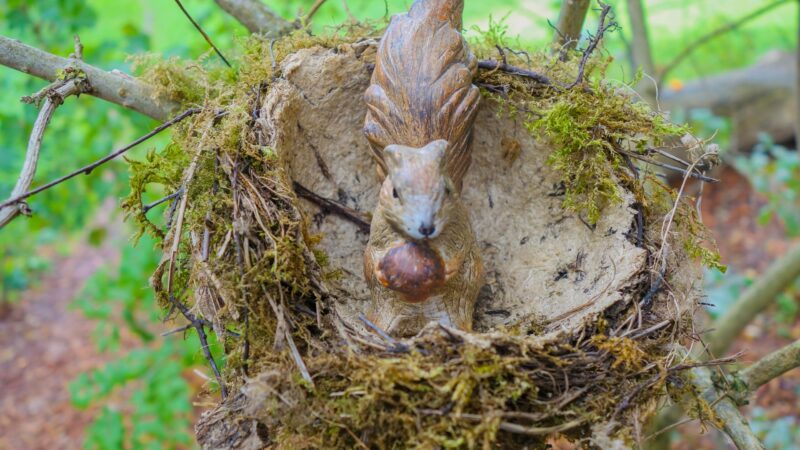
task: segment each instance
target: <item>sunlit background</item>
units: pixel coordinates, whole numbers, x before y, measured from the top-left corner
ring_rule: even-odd
[[[173,325],[163,324],[147,282],[159,257],[151,240],[143,239],[133,248],[130,229],[123,221],[118,201],[128,193],[126,161],[119,160],[30,199],[33,217],[20,218],[0,230],[0,448],[192,448],[192,424],[207,400],[200,394],[211,377],[195,338],[185,332],[162,337]],[[658,102],[677,121],[689,121],[699,137],[714,137],[722,148],[725,165],[713,175],[722,178],[722,186],[705,186],[702,206],[703,218],[718,240],[727,273],[709,272],[706,279],[710,315],[720,315],[753,279],[786,251],[800,231],[800,160],[795,149],[796,101],[791,73],[798,36],[798,1],[648,0],[644,2],[653,66],[637,87],[641,92],[659,92]],[[148,52],[217,64],[204,41],[171,0],[0,0],[0,33],[64,57],[73,51],[73,33],[81,36],[85,61],[108,70],[132,71],[127,55]],[[45,137],[35,183],[40,184],[90,162],[135,139],[156,125],[152,120],[88,96],[68,99],[55,115]],[[545,49],[552,39],[560,1],[530,0],[466,0],[465,25],[467,38],[499,22],[518,48]],[[0,198],[10,194],[21,167],[36,108],[18,100],[46,86],[44,82],[0,66]],[[753,426],[770,449],[800,448],[800,376],[796,373],[762,387],[748,411]],[[752,360],[800,337],[798,318],[800,286],[795,286],[746,329],[733,348],[746,351],[744,360]],[[410,7],[410,1],[327,0],[313,18],[313,33],[331,32],[329,27],[350,20],[379,20]],[[234,60],[247,31],[210,1],[184,0],[184,5],[229,58]],[[614,60],[606,77],[621,83],[631,83],[637,71],[632,62],[634,36],[624,1],[608,1],[621,28],[606,37],[604,52]],[[689,423],[673,432],[673,448],[725,447],[721,438]],[[265,3],[291,20],[310,8],[313,0],[270,0]],[[127,154],[135,160],[168,142],[166,134]],[[583,30],[590,33],[597,26],[598,11],[592,7]],[[785,69],[787,77],[769,78]]]

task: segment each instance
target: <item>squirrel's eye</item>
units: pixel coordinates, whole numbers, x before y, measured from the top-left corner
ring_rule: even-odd
[[[392,194],[395,199],[399,199],[399,195],[396,189],[397,188],[393,188]]]
[[[445,189],[445,193],[448,197],[451,193],[451,191],[449,187],[446,187]]]

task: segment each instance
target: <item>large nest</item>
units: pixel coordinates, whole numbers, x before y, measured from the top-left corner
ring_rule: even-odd
[[[198,440],[206,448],[328,448],[537,447],[554,433],[602,446],[625,440],[652,412],[673,372],[671,344],[689,332],[700,278],[698,255],[713,262],[713,254],[700,247],[702,232],[691,210],[649,172],[638,170],[627,155],[642,156],[668,136],[683,131],[602,81],[565,88],[575,77],[577,64],[521,54],[508,62],[541,69],[552,79],[552,86],[501,72],[482,72],[479,81],[485,97],[475,125],[472,164],[463,192],[484,257],[487,279],[478,301],[474,334],[431,325],[413,339],[399,341],[369,329],[361,318],[369,294],[363,277],[362,256],[368,235],[359,224],[375,206],[378,188],[375,164],[361,130],[366,110],[363,98],[374,60],[375,41],[361,38],[290,37],[277,42],[251,41],[238,76],[194,72],[179,64],[155,64],[149,75],[184,101],[202,103],[204,111],[180,126],[170,147],[134,165],[134,192],[126,204],[163,243],[164,257],[152,280],[162,304],[212,326],[223,343],[227,361],[222,374],[228,397],[204,415],[197,426]],[[141,192],[153,181],[183,193],[168,211],[168,231],[164,234],[140,214]],[[335,204],[307,200],[310,192]]]

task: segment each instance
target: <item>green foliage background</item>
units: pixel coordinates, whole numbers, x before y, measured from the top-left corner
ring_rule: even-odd
[[[124,386],[133,385],[129,408],[118,410],[105,406],[86,433],[86,448],[169,448],[190,446],[191,389],[180,373],[203,362],[196,339],[160,338],[160,314],[145,283],[159,257],[146,238],[134,249],[124,240],[120,242],[124,261],[118,271],[104,271],[91,278],[74,305],[98,323],[94,338],[101,351],[117,351],[122,327],[137,338],[141,346],[100,369],[80,376],[69,387],[76,408],[107,404],[107,398]],[[207,45],[181,14],[175,2],[148,0],[0,0],[0,33],[64,57],[72,51],[72,34],[80,34],[86,61],[104,69],[130,71],[127,55],[149,53],[193,59],[208,53]],[[122,159],[33,198],[30,202],[34,217],[17,219],[0,232],[0,302],[14,302],[22,291],[30,287],[50,264],[38,253],[41,246],[52,246],[66,254],[83,239],[97,245],[106,235],[103,229],[93,229],[92,219],[108,197],[117,201],[126,195],[128,170]],[[136,138],[156,125],[152,120],[88,96],[70,99],[58,110],[46,135],[35,183],[42,183],[96,159]],[[786,17],[797,17],[796,2],[789,2],[741,28],[703,46],[672,73],[669,80],[685,80],[753,63],[770,49],[794,49],[796,24]],[[658,67],[670,61],[687,43],[731,20],[768,2],[744,0],[650,0],[646,2],[654,58]],[[12,190],[23,160],[29,132],[38,111],[18,101],[20,97],[41,89],[46,83],[5,68],[0,71],[0,198]],[[526,46],[547,46],[560,2],[553,0],[466,1],[465,29],[487,29],[490,20],[503,18],[510,35]],[[751,158],[738,162],[771,201],[763,220],[777,215],[797,235],[798,165],[796,154],[772,145],[766,136],[763,144]],[[315,16],[312,29],[316,34],[347,19],[378,19],[409,8],[411,0],[328,0]],[[210,1],[184,0],[184,4],[227,56],[235,60],[239,40],[248,32]],[[631,36],[623,0],[610,2],[622,29],[608,37],[605,51],[616,60],[606,76],[623,81],[631,81],[635,72],[628,63]],[[704,111],[695,111],[688,116],[702,136],[720,128],[723,149],[728,123]],[[312,0],[270,0],[265,2],[285,17],[292,18],[310,7]],[[722,304],[747,282],[734,275],[712,277],[721,291],[715,300]],[[129,153],[130,158],[143,158],[148,148],[163,148],[168,136],[162,136]],[[789,324],[797,315],[796,301],[781,301]],[[586,28],[593,31],[598,13],[591,10]],[[212,55],[205,63],[219,64]]]

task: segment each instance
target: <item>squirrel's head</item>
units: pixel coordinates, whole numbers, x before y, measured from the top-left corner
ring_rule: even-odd
[[[445,171],[445,154],[448,144],[446,140],[436,140],[420,148],[416,148],[399,145],[389,145],[385,147],[384,152],[387,169],[387,175],[380,192],[380,200],[386,219],[395,230],[415,241],[436,238],[446,225],[454,205],[452,199],[457,193]]]

